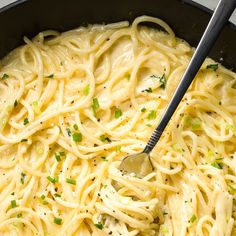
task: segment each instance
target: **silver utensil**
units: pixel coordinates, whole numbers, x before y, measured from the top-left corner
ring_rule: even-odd
[[[158,125],[150,137],[144,150],[140,153],[128,156],[123,159],[118,169],[125,174],[129,174],[133,173],[140,178],[145,176],[153,171],[153,167],[152,163],[150,159],[150,153],[153,149],[159,140],[164,130],[175,111],[187,90],[208,54],[210,50],[213,46],[221,31],[223,27],[228,20],[234,10],[236,6],[236,0],[221,0],[217,6],[204,33],[190,62],[176,90],[163,115]]]

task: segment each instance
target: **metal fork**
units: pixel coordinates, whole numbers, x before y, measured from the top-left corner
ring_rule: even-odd
[[[228,20],[236,6],[236,0],[221,0],[217,6],[204,33],[190,62],[176,90],[163,115],[158,125],[150,137],[144,150],[140,153],[128,156],[123,159],[119,167],[119,170],[126,174],[134,173],[137,177],[143,177],[152,172],[154,168],[150,159],[150,153],[153,149],[159,140],[163,132],[175,111],[182,99],[194,78],[210,50],[213,46],[219,35],[223,27]]]

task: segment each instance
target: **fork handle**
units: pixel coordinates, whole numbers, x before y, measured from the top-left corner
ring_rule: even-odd
[[[213,46],[217,38],[223,27],[228,20],[236,6],[236,0],[221,0],[217,6],[211,19],[205,31],[189,64],[178,86],[161,119],[158,125],[152,134],[143,152],[147,153],[147,154],[151,152],[160,138],[169,121],[174,113],[179,104],[198,71],[208,54],[210,50]]]

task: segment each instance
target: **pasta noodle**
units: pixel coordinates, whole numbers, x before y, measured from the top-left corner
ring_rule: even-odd
[[[119,163],[125,156],[142,151],[146,143],[162,114],[188,64],[194,50],[184,41],[178,38],[167,24],[158,18],[142,16],[135,19],[133,23],[123,22],[106,25],[91,25],[62,33],[51,31],[41,32],[31,40],[25,37],[25,44],[13,51],[1,61],[0,76],[0,235],[101,235],[148,236],[155,235],[194,236],[225,236],[236,235],[236,206],[235,202],[236,190],[236,138],[235,134],[236,116],[236,74],[208,58],[205,61],[158,144],[151,154],[154,171],[143,178],[137,178],[135,174],[125,175],[118,170]],[[161,26],[162,31],[143,25],[148,22]]]

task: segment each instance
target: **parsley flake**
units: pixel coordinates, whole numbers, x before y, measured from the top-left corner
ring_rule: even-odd
[[[218,64],[209,64],[209,66],[208,64],[206,68],[209,69],[213,69],[211,70],[216,71],[218,68]]]
[[[61,225],[62,223],[62,219],[60,218],[55,217],[54,219],[54,223],[58,225]]]
[[[218,169],[223,169],[223,164],[221,163],[219,163],[215,161],[216,162],[214,162],[210,165]]]
[[[100,139],[102,142],[106,142],[106,141],[110,143],[111,141],[112,140],[108,137],[104,135],[102,135],[101,134]]]
[[[23,124],[26,125],[30,122],[29,121],[28,118],[25,118]]]
[[[12,200],[11,202],[11,206],[12,208],[16,208],[17,207],[16,200]]]
[[[82,140],[82,134],[78,132],[74,132],[76,133],[72,133],[74,134],[72,135],[73,141],[77,142],[81,142]]]
[[[116,108],[115,111],[115,118],[117,119],[122,116],[122,111],[118,108]]]
[[[9,78],[9,75],[4,73],[2,77],[0,78],[3,80],[5,80]]]
[[[97,116],[97,111],[99,108],[100,107],[99,102],[97,98],[94,98],[93,100],[92,107],[93,113],[96,118]]]
[[[156,116],[156,111],[152,110],[151,110],[147,117],[149,119],[147,120],[152,120],[156,118],[157,114]]]
[[[94,224],[98,229],[102,230],[104,226],[103,225],[101,222],[96,223],[98,224]]]
[[[193,223],[197,218],[195,214],[194,213],[190,219],[190,222]]]

